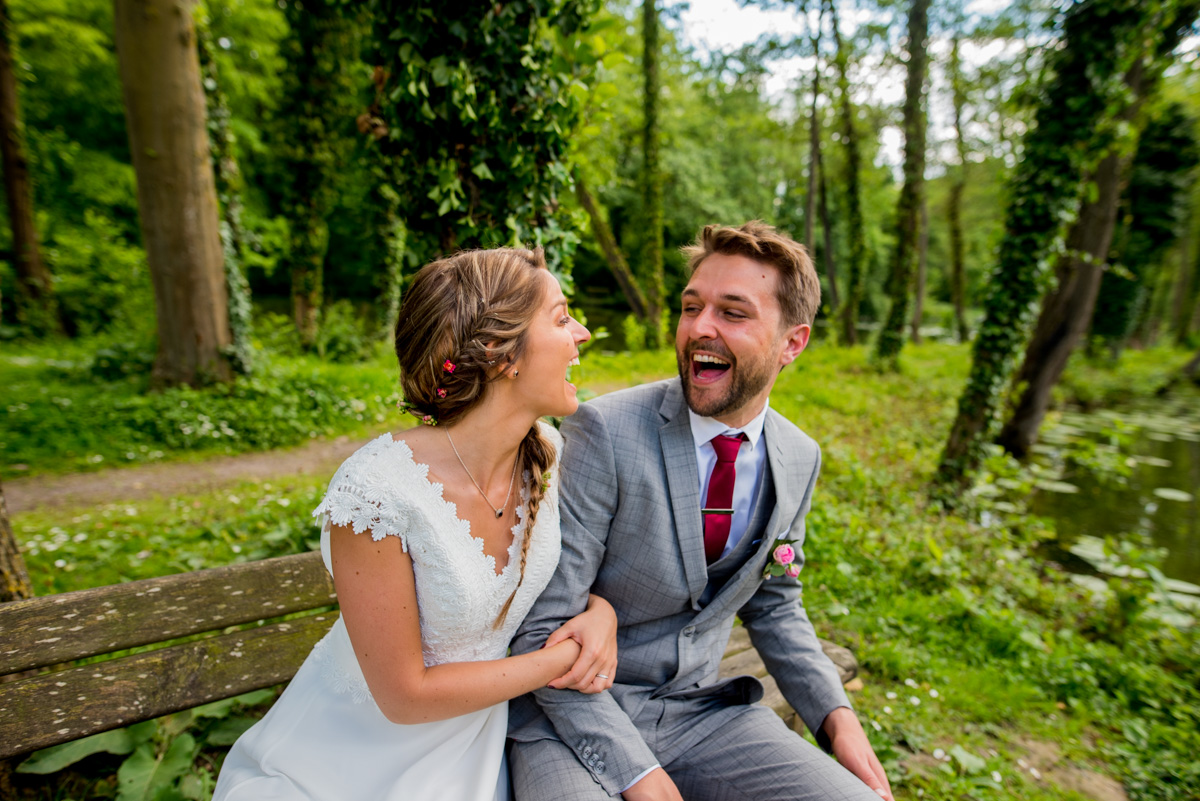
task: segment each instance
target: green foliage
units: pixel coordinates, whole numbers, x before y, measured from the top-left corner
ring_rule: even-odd
[[[393,358],[382,353],[374,361],[345,366],[326,365],[309,358],[264,359],[261,371],[233,385],[200,389],[175,389],[147,395],[145,373],[101,384],[96,378],[132,372],[129,360],[144,363],[144,352],[136,347],[123,350],[119,347],[101,347],[94,358],[89,358],[90,348],[81,347],[73,353],[48,356],[46,349],[28,351],[28,355],[8,355],[0,365],[0,406],[8,410],[0,420],[0,443],[5,477],[28,471],[91,469],[104,465],[152,462],[180,453],[231,453],[277,447],[384,422],[397,398]],[[357,357],[362,352],[363,338],[357,323],[340,313],[326,346],[333,358]]]
[[[153,720],[42,750],[25,760],[16,769],[18,773],[43,774],[58,772],[93,754],[104,753],[127,756],[118,769],[115,796],[105,793],[102,797],[115,797],[115,801],[162,801],[166,799],[194,799],[200,801],[211,797],[216,779],[208,769],[194,764],[201,745],[229,746],[231,733],[244,731],[255,719],[233,714],[274,698],[275,692],[266,690],[246,694]]]
[[[415,264],[460,248],[509,244],[542,245],[552,266],[568,267],[577,239],[574,222],[558,218],[559,193],[569,185],[569,169],[564,160],[586,88],[581,80],[593,51],[583,33],[593,8],[589,0],[526,0],[502,4],[464,4],[449,13],[439,5],[379,0],[372,4],[377,49],[376,98],[372,113],[379,121],[376,135],[387,178],[396,191],[409,233],[407,247]]]
[[[621,321],[621,328],[623,341],[627,350],[633,352],[645,350],[647,342],[647,335],[646,326],[631,314],[624,317]]]
[[[1114,350],[1120,348],[1148,313],[1149,293],[1160,273],[1163,256],[1179,238],[1187,218],[1187,189],[1195,179],[1194,170],[1200,160],[1197,122],[1180,103],[1170,102],[1156,109],[1140,138],[1131,171],[1124,212],[1113,245],[1114,260],[1124,269],[1107,271],[1102,279],[1091,335]]]

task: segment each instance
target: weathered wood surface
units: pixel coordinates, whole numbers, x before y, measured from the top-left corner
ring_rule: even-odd
[[[1,759],[281,683],[291,678],[311,649],[338,617],[336,613],[320,613],[155,650],[0,684],[0,755]]]
[[[0,759],[105,731],[287,681],[338,616],[336,612],[318,613],[95,663],[0,682]],[[6,604],[0,608],[0,673],[12,673],[309,610],[337,603],[331,581],[317,552]],[[722,676],[749,674],[762,679],[766,692],[762,702],[794,727],[802,725],[762,663],[744,628],[735,627],[719,671]],[[857,662],[849,650],[822,640],[822,647],[838,667],[843,684],[856,676]]]
[[[318,552],[301,554],[14,602],[5,605],[0,613],[0,675],[61,663],[308,610],[337,603],[333,585]]]
[[[764,697],[760,703],[772,709],[791,727],[798,729],[804,725],[783,695],[773,677],[769,675],[761,658],[751,643],[748,631],[743,627],[737,626],[733,630],[719,670],[719,676],[751,675],[760,679],[764,686]],[[820,640],[822,649],[838,669],[840,679],[844,685],[856,677],[858,669],[857,660],[850,650],[825,640]]]

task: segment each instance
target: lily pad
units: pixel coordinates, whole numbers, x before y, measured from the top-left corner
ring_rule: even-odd
[[[1153,494],[1158,497],[1163,499],[1184,502],[1190,502],[1195,498],[1192,494],[1178,489],[1166,487],[1161,487],[1153,490]]]

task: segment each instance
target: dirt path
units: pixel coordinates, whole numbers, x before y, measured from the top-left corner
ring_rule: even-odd
[[[363,443],[361,439],[342,436],[336,438],[315,440],[300,447],[214,458],[202,461],[160,464],[56,476],[38,476],[5,480],[3,487],[10,514],[16,514],[47,506],[78,506],[209,491],[245,480],[263,480],[283,475],[310,474],[332,474],[339,464]]]

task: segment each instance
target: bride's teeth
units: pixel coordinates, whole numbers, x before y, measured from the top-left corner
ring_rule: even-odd
[[[581,363],[578,356],[571,360],[568,364],[568,366],[579,366]]]

